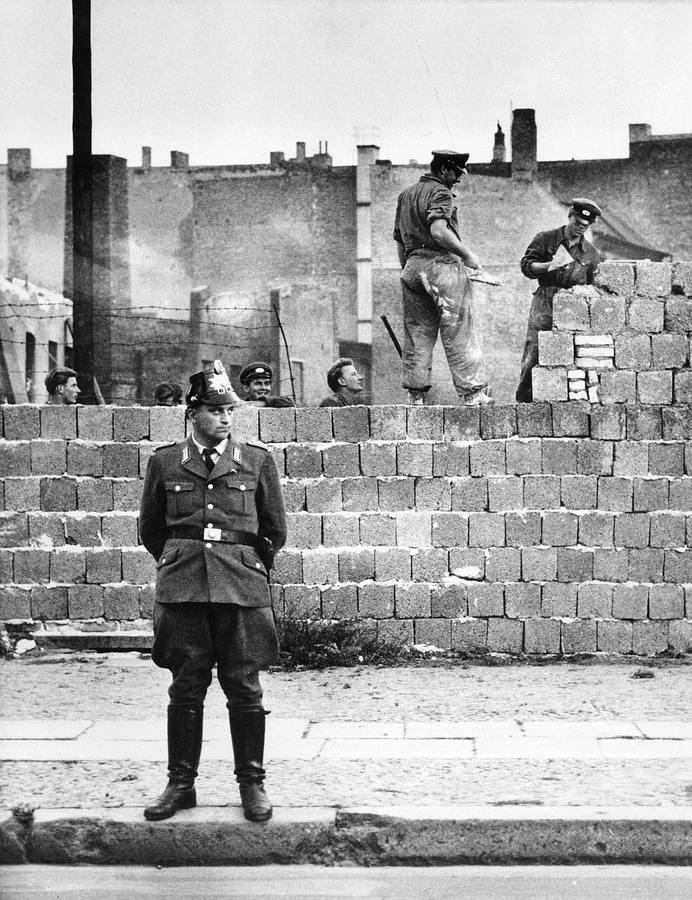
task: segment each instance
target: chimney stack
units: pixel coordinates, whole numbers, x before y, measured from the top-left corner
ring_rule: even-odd
[[[513,114],[511,131],[512,169],[512,178],[521,181],[533,181],[537,171],[537,132],[535,120],[535,109],[514,109]]]
[[[142,157],[141,168],[146,171],[150,170],[151,166],[152,156],[152,151],[150,146],[142,146]]]

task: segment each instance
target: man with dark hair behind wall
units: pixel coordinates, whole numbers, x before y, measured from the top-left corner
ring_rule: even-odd
[[[584,198],[574,198],[569,209],[567,225],[553,230],[538,233],[529,244],[520,263],[521,271],[527,278],[538,279],[538,287],[533,296],[521,366],[520,380],[516,393],[516,402],[531,402],[533,398],[532,385],[532,369],[538,362],[538,332],[552,330],[553,320],[553,299],[558,290],[582,284],[591,284],[599,261],[598,251],[584,236],[585,232],[601,214],[601,210],[594,201]]]
[[[475,253],[461,241],[453,187],[465,173],[469,154],[448,150],[434,151],[430,171],[399,194],[393,236],[397,244],[399,260],[403,270],[401,277],[404,329],[402,386],[409,390],[409,403],[422,406],[432,385],[432,352],[440,334],[455,388],[463,404],[474,406],[492,405],[493,401],[485,392],[487,385],[482,363],[480,346],[473,323],[470,289],[464,266],[479,273],[482,267]],[[440,286],[430,281],[431,265],[437,266],[436,272],[447,271],[452,277],[447,283],[456,283],[453,299],[460,309],[465,306],[463,326],[458,316],[446,315],[440,302]]]
[[[351,358],[339,358],[330,368],[327,373],[327,383],[332,393],[322,400],[318,406],[322,407],[340,407],[359,404],[359,397],[362,391],[362,377],[358,372]]]
[[[76,405],[81,392],[77,382],[77,372],[70,368],[66,367],[55,367],[49,371],[44,382],[49,397],[47,402],[51,405]]]
[[[147,820],[169,819],[177,810],[196,806],[195,780],[202,746],[203,706],[214,668],[227,702],[236,776],[246,819],[263,822],[272,816],[272,807],[263,788],[265,719],[259,671],[276,662],[278,647],[268,583],[274,553],[283,546],[286,536],[285,512],[278,472],[268,448],[256,441],[236,441],[231,434],[231,412],[240,403],[219,360],[191,376],[186,401],[191,433],[184,441],[158,448],[149,459],[142,495],[139,523],[142,542],[157,562],[152,661],[171,672],[168,712],[168,784],[161,796],[143,812]]]

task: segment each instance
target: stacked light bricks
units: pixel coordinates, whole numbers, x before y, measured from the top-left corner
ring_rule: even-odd
[[[535,402],[483,410],[453,407],[242,410],[235,426],[238,433],[256,434],[269,445],[283,480],[289,523],[289,543],[277,558],[272,591],[276,613],[297,618],[358,618],[370,623],[380,636],[462,650],[539,654],[688,652],[692,647],[692,414],[689,406]],[[137,510],[145,466],[155,444],[184,436],[181,409],[4,406],[0,447],[3,511],[0,515],[0,621],[27,622],[45,634],[78,629],[97,642],[102,632],[137,633],[150,628],[155,564],[137,541]]]
[[[594,287],[579,287],[561,291],[555,295],[553,331],[539,333],[539,365],[533,372],[533,397],[540,401],[584,400],[593,403],[685,404],[692,402],[692,371],[690,367],[690,341],[692,334],[692,265],[688,263],[654,263],[644,262],[605,262],[600,265]]]

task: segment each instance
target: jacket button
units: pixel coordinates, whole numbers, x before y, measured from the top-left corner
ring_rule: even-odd
[[[243,484],[240,485],[240,490],[243,491],[245,491],[246,490],[246,486]]]
[[[211,510],[214,508],[213,504],[211,503],[208,504],[208,509]]]
[[[177,484],[175,486],[175,491],[178,492],[181,490],[180,486],[181,485]]]
[[[208,490],[213,490],[213,484],[209,483],[207,486]]]
[[[260,569],[261,567],[260,563],[258,562],[256,563],[255,564],[255,568]]]
[[[161,560],[161,563],[165,565],[166,559],[164,556]]]
[[[205,546],[207,549],[211,549],[211,543],[206,543]]]

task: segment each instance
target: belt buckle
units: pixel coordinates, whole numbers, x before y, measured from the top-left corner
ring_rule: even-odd
[[[206,525],[204,529],[204,540],[215,541],[221,541],[221,529],[207,525]]]

